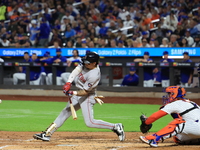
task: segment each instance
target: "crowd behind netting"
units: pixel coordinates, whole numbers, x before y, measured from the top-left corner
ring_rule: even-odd
[[[119,0],[47,0],[1,0],[0,11],[0,47],[25,48],[35,47],[56,48],[93,48],[116,47],[122,48],[127,47],[200,47],[200,0],[125,0],[127,1]]]

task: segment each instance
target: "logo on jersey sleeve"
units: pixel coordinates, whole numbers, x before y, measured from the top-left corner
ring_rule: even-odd
[[[88,87],[92,87],[92,84],[90,83],[88,83]]]

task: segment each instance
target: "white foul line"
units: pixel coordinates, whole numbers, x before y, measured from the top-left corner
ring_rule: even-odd
[[[1,147],[0,148],[1,149],[5,148],[11,146],[13,145],[6,145]]]

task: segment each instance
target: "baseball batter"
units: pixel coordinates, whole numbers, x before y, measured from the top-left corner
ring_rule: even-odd
[[[171,122],[165,127],[159,131],[154,134],[147,136],[140,136],[140,140],[145,143],[148,144],[153,147],[157,147],[159,142],[163,142],[164,140],[168,138],[173,137],[175,143],[180,144],[195,144],[199,143],[200,139],[200,111],[199,107],[196,103],[189,100],[185,98],[184,97],[186,93],[185,89],[179,86],[170,86],[165,89],[165,93],[169,93],[167,95],[163,97],[163,100],[164,104],[160,109],[160,110],[154,113],[143,122],[147,125],[149,125],[158,119],[168,114],[172,114],[170,115],[175,119]]]
[[[96,102],[94,98],[95,98],[96,94],[96,88],[100,80],[101,73],[98,64],[99,60],[99,56],[97,53],[93,52],[89,52],[78,66],[73,70],[69,77],[68,82],[64,85],[63,90],[64,93],[71,96],[72,103],[74,106],[75,110],[79,110],[81,108],[85,123],[88,127],[95,128],[109,129],[114,131],[118,136],[120,141],[124,141],[125,137],[125,134],[123,129],[123,125],[120,123],[115,124],[99,120],[94,119],[93,108],[93,107]],[[71,116],[70,104],[68,103],[67,105],[61,112],[55,120],[44,132],[37,134],[36,133],[33,137],[40,140],[46,141],[50,141],[50,138],[55,131],[60,127],[61,127],[66,120]],[[76,91],[72,91],[70,90],[71,84],[74,80],[76,84],[76,87],[80,90]],[[75,80],[76,77],[76,82]]]

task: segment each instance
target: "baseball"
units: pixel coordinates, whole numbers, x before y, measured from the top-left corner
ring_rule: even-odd
[[[0,103],[2,103],[2,100],[0,98]]]

